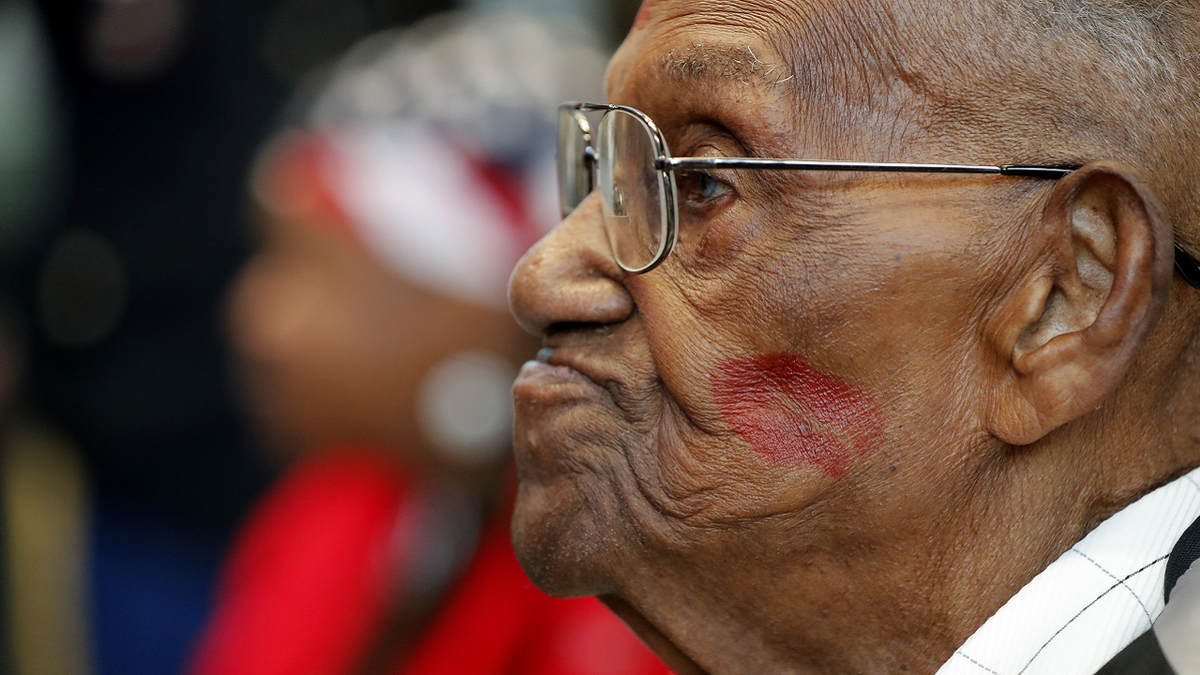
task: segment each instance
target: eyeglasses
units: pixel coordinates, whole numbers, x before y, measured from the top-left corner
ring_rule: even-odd
[[[559,106],[558,177],[560,202],[564,219],[597,187],[601,195],[603,220],[610,245],[619,266],[628,273],[639,274],[652,270],[668,257],[677,240],[679,218],[675,172],[726,169],[981,174],[1037,179],[1058,180],[1078,168],[1024,165],[972,165],[836,161],[789,159],[671,157],[663,134],[646,114],[632,107],[572,101]],[[1189,285],[1200,290],[1200,261],[1176,246],[1175,268]],[[587,112],[601,113],[594,134]]]

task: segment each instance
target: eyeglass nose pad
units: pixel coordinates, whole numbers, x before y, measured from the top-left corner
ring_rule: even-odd
[[[596,181],[598,169],[599,159],[598,153],[594,147],[589,143],[584,152],[584,157],[588,167],[588,188],[587,195],[596,189]]]
[[[583,154],[583,160],[586,166],[587,185],[585,191],[573,199],[578,201],[568,206],[566,203],[560,203],[561,219],[565,219],[569,217],[582,202],[596,189],[598,166],[598,154],[594,147],[589,143],[584,149]]]

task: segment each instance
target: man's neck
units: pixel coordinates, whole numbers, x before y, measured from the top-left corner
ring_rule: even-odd
[[[1088,494],[1068,476],[1088,475],[1087,471],[1062,472],[1057,456],[1046,460],[1024,456],[1007,460],[1019,464],[943,495],[938,505],[885,529],[864,516],[860,532],[844,526],[823,536],[806,527],[812,544],[796,546],[787,554],[761,548],[759,542],[780,540],[757,536],[740,548],[742,559],[771,560],[768,579],[742,578],[736,561],[689,562],[681,569],[679,557],[642,566],[658,573],[626,587],[623,600],[608,601],[682,675],[693,672],[727,675],[758,673],[935,673],[957,648],[1018,591],[1105,518],[1153,488],[1152,484],[1122,493]],[[1025,447],[1012,453],[1036,452]]]

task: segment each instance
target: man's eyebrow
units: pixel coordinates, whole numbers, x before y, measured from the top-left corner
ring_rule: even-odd
[[[651,66],[659,75],[688,84],[712,83],[714,80],[770,88],[792,81],[795,77],[783,66],[764,62],[750,46],[737,47],[728,45],[694,44],[679,50],[673,50],[659,57]]]

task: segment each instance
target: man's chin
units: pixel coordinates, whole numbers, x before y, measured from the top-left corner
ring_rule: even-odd
[[[708,675],[705,671],[680,649],[662,632],[645,617],[624,600],[614,595],[606,595],[599,598],[603,603],[629,626],[672,670],[676,675]]]
[[[603,560],[610,555],[608,538],[599,535],[594,511],[588,507],[577,488],[566,479],[544,484],[522,481],[516,499],[512,523],[512,540],[517,558],[527,575],[538,588],[551,595],[563,598],[597,595],[611,590],[603,571]]]

